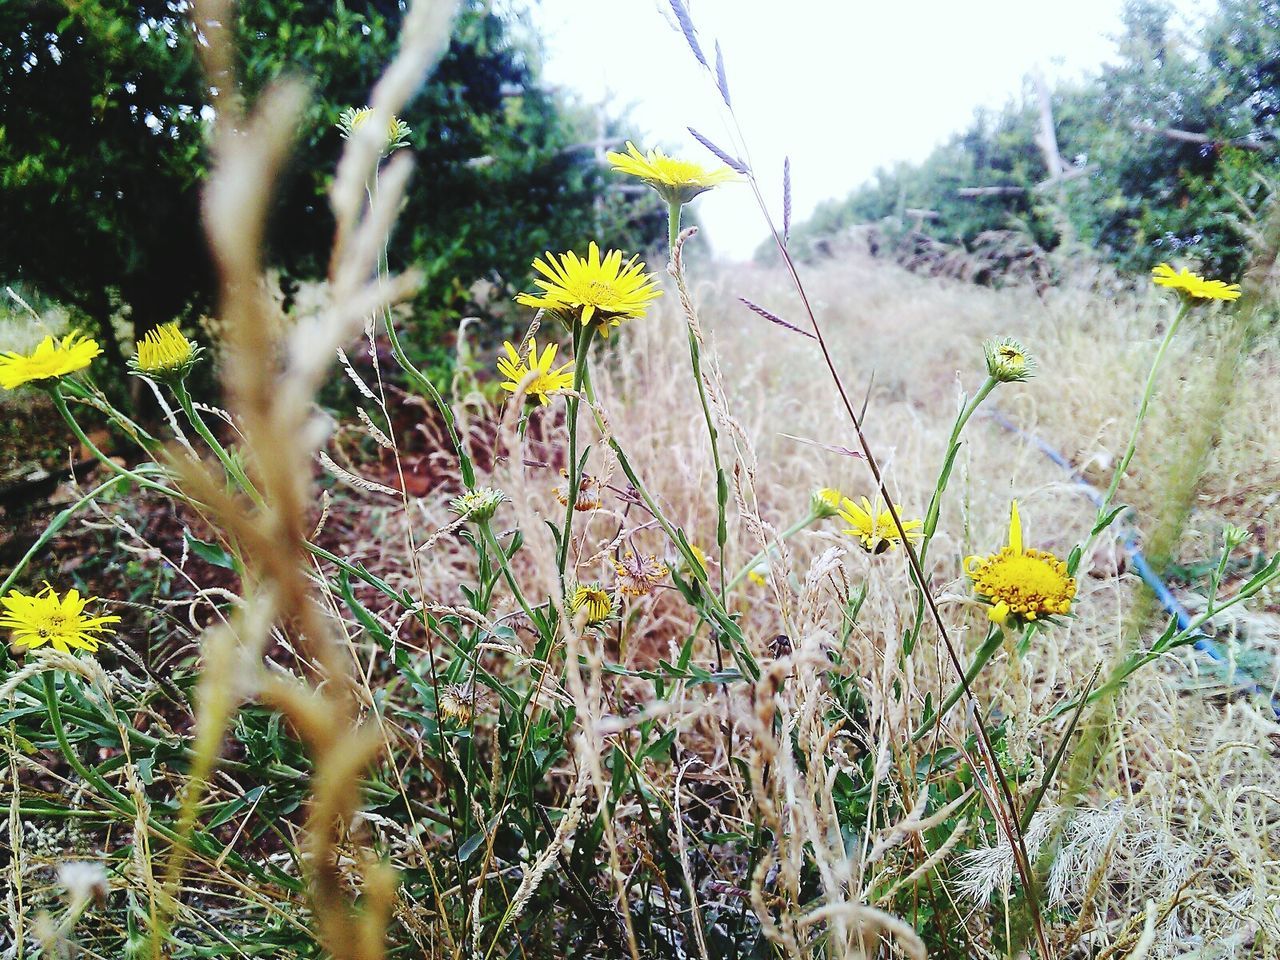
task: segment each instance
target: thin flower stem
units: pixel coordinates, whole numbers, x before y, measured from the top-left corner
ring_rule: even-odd
[[[980,405],[999,383],[996,378],[989,376],[979,390],[965,406],[957,418],[949,438],[945,460],[926,512],[919,551],[919,558],[922,565],[925,561],[929,545],[939,523],[942,497],[948,486],[955,459],[960,445],[960,437],[966,425]]]
[[[488,520],[481,520],[478,524],[484,538],[496,555],[502,572],[515,597],[525,614],[531,622],[536,623],[532,609],[523,594],[510,567],[508,556],[499,543]]]
[[[199,436],[203,439],[232,478],[259,508],[264,506],[263,498],[242,468],[210,430],[196,410],[184,382],[178,378],[172,385],[172,389],[186,417]]]
[[[1107,490],[1100,503],[1097,518],[1098,524],[1103,521],[1135,453],[1141,428],[1147,414],[1149,405],[1152,398],[1164,357],[1174,337],[1190,308],[1189,302],[1184,302],[1175,316],[1159,346],[1148,374],[1138,412],[1133,425],[1125,452],[1115,470]],[[1091,545],[1097,534],[1090,537],[1085,550]]]
[[[36,554],[54,537],[78,510],[107,491],[111,487],[127,479],[132,479],[126,474],[115,474],[59,513],[48,525],[19,561],[13,567],[0,584],[0,594],[5,594],[19,575]]]
[[[729,581],[727,585],[727,590],[731,591],[762,561],[772,553],[774,546],[769,546],[757,552]],[[779,540],[786,541],[821,518],[821,515],[811,511],[807,515],[784,530],[778,536]]]
[[[1003,631],[997,624],[992,624],[989,633],[983,643],[975,653],[969,668],[965,673],[962,682],[957,684],[942,702],[934,715],[920,725],[912,735],[912,743],[918,743],[939,723],[962,697],[966,687],[970,687],[997,650],[1001,648],[1003,641]]]
[[[163,493],[193,505],[191,500],[173,488],[150,480],[133,470],[119,465],[104,454],[86,435],[68,408],[59,386],[56,382],[48,392],[56,408],[78,439],[92,454],[99,462],[118,475],[129,478],[143,488]]]
[[[706,588],[708,584],[706,569],[689,548],[684,537],[677,534],[676,528],[666,517],[652,495],[645,486],[615,437],[608,434],[605,425],[596,409],[595,397],[589,368],[584,371],[584,390],[595,415],[598,427],[608,436],[608,442],[625,474],[650,513],[679,553],[696,581]],[[759,669],[754,658],[744,645],[733,646],[734,656],[743,675],[754,682],[759,676]],[[704,593],[707,604],[716,615],[712,624],[719,629],[725,624],[733,624],[733,619],[715,594],[709,590]]]
[[[670,271],[677,284],[689,315],[686,320],[690,359],[695,383],[708,434],[716,483],[717,524],[716,533],[718,553],[721,604],[725,605],[729,587],[725,581],[725,548],[727,540],[727,507],[728,485],[718,449],[718,432],[711,413],[702,371],[700,347],[692,319],[692,303],[687,294],[679,232],[682,204],[673,201],[669,206],[669,243]]]
[[[559,581],[562,594],[567,589],[565,579],[573,522],[581,480],[577,449],[579,412],[583,385],[587,377],[587,366],[589,350],[594,328],[591,324],[577,324],[579,329],[575,330],[575,347],[573,393],[567,398],[566,413],[568,436],[568,460],[566,474],[566,515],[561,535],[557,560]]]

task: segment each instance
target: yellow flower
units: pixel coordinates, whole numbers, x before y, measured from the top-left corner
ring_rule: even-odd
[[[1228,284],[1219,280],[1208,280],[1183,268],[1176,271],[1167,263],[1161,263],[1152,269],[1152,280],[1157,285],[1175,290],[1182,296],[1193,299],[1234,301],[1241,296],[1240,284]]]
[[[701,578],[705,579],[708,575],[709,568],[708,563],[708,557],[705,551],[699,545],[690,543],[689,548],[694,560],[697,564],[697,568],[693,569],[691,565],[686,562],[681,565],[690,568],[689,572],[693,573],[696,577],[700,574]]]
[[[583,472],[580,478],[578,491],[574,507],[576,511],[583,512],[599,509],[602,504],[602,486],[599,478]],[[556,498],[562,506],[568,506],[568,475],[566,470],[562,469],[559,473],[564,480],[553,488]]]
[[[870,501],[865,496],[860,498],[861,506],[846,497],[840,497],[839,517],[851,525],[844,532],[858,539],[867,551],[878,554],[894,548],[904,540],[894,522],[892,513],[887,509],[880,510],[873,507]],[[922,525],[922,521],[903,519],[901,506],[895,505],[907,539],[913,541],[920,539],[921,535],[918,530]]]
[[[151,375],[184,375],[199,356],[201,348],[181,333],[177,322],[169,322],[150,331],[140,340],[136,342],[136,354],[130,365],[136,372]]]
[[[556,369],[552,366],[558,350],[558,344],[549,344],[539,356],[536,339],[530,339],[528,358],[521,357],[516,347],[506,340],[503,345],[507,355],[496,360],[498,374],[508,379],[500,384],[501,388],[514,394],[518,391],[524,378],[532,372],[536,373],[524,388],[525,396],[545,406],[549,404],[549,395],[572,387],[574,377],[570,369],[573,363],[566,363]]]
[[[810,511],[816,518],[823,519],[836,516],[840,511],[843,502],[847,499],[837,490],[833,488],[822,488],[811,494]]]
[[[610,327],[618,326],[622,320],[642,318],[651,300],[661,295],[654,277],[644,272],[645,264],[634,257],[624,263],[621,251],[611,250],[602,257],[596,243],[591,241],[586,259],[571,251],[557,257],[549,252],[533,262],[533,267],[543,276],[534,282],[544,290],[541,294],[521,293],[516,298],[521,304],[545,309],[560,316],[568,323],[580,322],[585,325],[595,320],[604,336],[608,336]]]
[[[569,606],[570,612],[576,614],[585,609],[587,625],[597,625],[608,619],[614,611],[614,598],[598,583],[577,585],[570,593]]]
[[[13,352],[0,354],[0,386],[11,391],[26,383],[56,378],[87,367],[103,351],[94,339],[72,332],[59,340],[47,335],[29,356]]]
[[[11,629],[13,642],[19,646],[35,649],[50,643],[60,652],[68,653],[73,647],[95,653],[100,643],[99,634],[115,632],[106,625],[120,621],[118,616],[85,617],[83,610],[88,603],[97,602],[97,598],[81,598],[77,590],[72,589],[61,599],[47,583],[45,589],[32,597],[14,590],[0,600],[5,612],[0,617],[0,628]]]
[[[349,139],[351,135],[365,124],[373,114],[372,108],[366,106],[361,108],[348,108],[339,116],[338,127],[343,139]],[[407,146],[411,128],[399,118],[393,115],[388,121],[386,141],[383,147],[383,154],[387,155],[402,147]]]
[[[657,559],[655,555],[642,555],[638,557],[627,551],[622,561],[615,564],[619,587],[623,594],[637,597],[651,594],[669,573],[669,568]]]
[[[973,583],[975,592],[990,604],[988,615],[992,621],[1004,625],[1012,618],[1019,621],[1031,621],[1068,613],[1076,594],[1076,580],[1068,574],[1066,565],[1051,553],[1032,549],[1024,549],[1022,531],[1017,502],[1012,502],[1008,545],[997,553],[986,557],[971,556],[965,560],[966,571]]]
[[[690,201],[701,193],[721,184],[742,179],[725,165],[715,169],[707,169],[696,163],[666,156],[660,149],[650,150],[647,155],[640,152],[631,141],[626,143],[627,153],[609,152],[607,158],[614,170],[638,178],[651,186],[669,203],[683,204]]]

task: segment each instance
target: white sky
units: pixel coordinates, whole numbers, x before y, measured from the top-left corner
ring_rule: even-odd
[[[780,208],[782,157],[791,155],[794,220],[801,220],[823,198],[841,198],[883,166],[898,160],[917,160],[968,123],[976,106],[999,106],[1022,89],[1023,78],[1038,65],[1050,79],[1078,77],[1112,56],[1123,0],[1073,0],[1067,5],[1037,0],[688,0],[704,52],[713,64],[714,40],[721,41],[730,92],[751,151],[752,163],[776,209]],[[576,91],[586,103],[603,102],[617,116],[629,105],[636,144],[686,152],[691,159],[714,160],[685,131],[689,125],[731,151],[727,121],[714,86],[674,27],[667,0],[541,0],[533,14],[546,40],[545,79]],[[746,186],[721,188],[694,201],[715,252],[732,259],[749,257],[766,232]]]

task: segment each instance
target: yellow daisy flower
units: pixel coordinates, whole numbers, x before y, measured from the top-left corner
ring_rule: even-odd
[[[608,336],[610,327],[618,326],[624,320],[642,318],[650,302],[661,294],[654,277],[644,272],[645,264],[634,257],[624,263],[621,251],[611,250],[602,257],[597,243],[591,242],[585,259],[570,251],[557,257],[549,252],[533,262],[533,267],[543,276],[534,282],[543,289],[542,293],[520,293],[516,298],[521,304],[544,309],[556,314],[569,323],[579,322],[585,325],[595,321],[604,335]]]
[[[1184,269],[1176,270],[1168,263],[1161,263],[1152,269],[1152,280],[1156,285],[1172,289],[1189,299],[1234,301],[1241,296],[1240,284],[1228,284],[1219,280],[1210,280]]]
[[[637,556],[628,551],[621,561],[615,564],[615,571],[617,575],[619,588],[624,595],[638,597],[647,595],[653,592],[669,574],[669,568],[652,554]]]
[[[153,376],[184,375],[201,353],[201,348],[182,334],[177,322],[169,322],[150,331],[140,340],[136,342],[136,354],[130,365],[136,372]]]
[[[526,398],[537,401],[544,406],[549,404],[551,394],[571,388],[573,384],[572,362],[566,363],[553,370],[553,365],[558,349],[558,344],[550,344],[539,354],[536,339],[530,339],[528,357],[521,357],[516,347],[508,341],[504,341],[503,346],[507,356],[498,358],[496,366],[499,374],[507,379],[499,385],[503,389],[514,394],[520,389],[521,382],[532,372],[537,373],[524,388]]]
[[[586,613],[586,624],[590,626],[597,625],[609,619],[614,610],[614,597],[599,583],[577,585],[570,593],[569,608],[571,613],[576,615],[583,609]]]
[[[87,367],[93,359],[101,355],[102,351],[95,339],[72,332],[59,340],[47,335],[29,356],[14,352],[0,353],[0,386],[11,391],[24,384],[60,377]]]
[[[607,158],[614,170],[638,178],[652,187],[669,203],[686,204],[700,194],[720,184],[741,180],[740,176],[725,165],[713,170],[696,163],[667,156],[659,149],[650,150],[647,155],[640,152],[631,141],[627,141],[627,153],[609,152]]]
[[[96,653],[101,638],[97,635],[113,633],[108,624],[119,622],[120,618],[112,615],[95,617],[83,615],[84,607],[98,598],[82,598],[76,589],[70,589],[62,599],[47,583],[45,589],[32,597],[15,589],[0,600],[5,611],[0,616],[0,629],[11,629],[13,642],[19,646],[34,649],[51,643],[58,652],[69,653],[72,647]]]
[[[868,552],[878,554],[897,547],[903,540],[889,510],[873,508],[871,503],[865,496],[860,498],[860,505],[845,497],[840,497],[839,517],[851,525],[844,532],[857,538]],[[919,540],[921,536],[919,529],[924,523],[917,519],[910,520],[903,518],[901,506],[895,505],[907,539],[911,541]]]
[[[1004,625],[1012,618],[1019,621],[1031,621],[1068,613],[1076,594],[1076,580],[1068,574],[1066,565],[1050,552],[1024,548],[1019,511],[1016,500],[1012,502],[1008,544],[997,553],[986,557],[971,556],[965,560],[966,572],[973,583],[975,592],[990,605],[988,615],[992,621]]]

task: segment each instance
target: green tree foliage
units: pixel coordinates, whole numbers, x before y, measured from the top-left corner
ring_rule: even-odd
[[[1172,8],[1163,0],[1131,0],[1126,7],[1115,60],[1089,80],[1053,90],[1052,99],[1058,146],[1068,168],[1064,182],[1051,184],[1044,154],[1036,138],[1041,113],[1033,95],[996,112],[980,111],[965,131],[953,137],[920,164],[901,164],[884,171],[843,201],[828,203],[796,231],[796,251],[810,255],[818,242],[851,225],[885,220],[917,229],[938,240],[970,248],[984,231],[1017,229],[1048,250],[1067,239],[1083,243],[1100,257],[1128,270],[1143,270],[1162,259],[1185,257],[1214,272],[1238,273],[1248,253],[1241,218],[1264,203],[1277,170],[1276,138],[1280,130],[1280,0],[1222,0],[1195,35],[1183,36],[1171,28]],[[966,187],[1001,187],[1001,192],[961,195]],[[911,219],[910,210],[933,211],[927,219]]]
[[[200,186],[205,172],[206,102],[187,0],[11,0],[0,5],[0,220],[0,279],[18,280],[79,310],[107,330],[112,315],[129,314],[134,333],[210,306],[211,278],[198,216]],[[448,54],[404,115],[419,164],[390,254],[393,265],[418,264],[430,278],[418,303],[414,337],[422,353],[438,348],[445,325],[464,308],[470,283],[481,276],[523,282],[532,253],[579,244],[613,208],[599,203],[603,177],[583,141],[596,137],[595,125],[538,81],[535,38],[520,14],[483,0],[465,0]],[[343,108],[364,103],[374,79],[393,53],[404,5],[395,0],[245,0],[238,9],[242,75],[251,94],[282,74],[300,75],[312,85],[313,98],[300,130],[293,167],[273,223],[271,250],[288,290],[294,281],[323,276],[332,223],[326,193],[342,145],[334,123]],[[613,242],[641,242],[624,231]],[[642,219],[636,229],[655,233]]]

